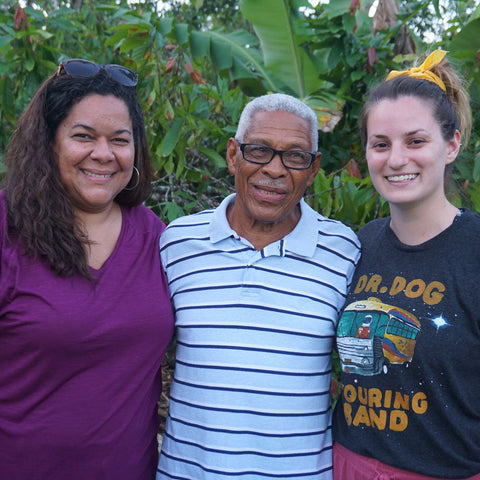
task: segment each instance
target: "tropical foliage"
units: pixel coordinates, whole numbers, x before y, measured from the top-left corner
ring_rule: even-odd
[[[102,63],[121,63],[136,69],[141,79],[137,89],[144,107],[150,145],[157,174],[151,206],[168,221],[179,215],[214,205],[233,187],[224,160],[226,142],[234,133],[240,111],[250,97],[269,92],[285,92],[297,96],[313,107],[318,114],[323,167],[307,197],[313,207],[356,228],[368,220],[387,213],[386,207],[374,192],[366,173],[356,127],[358,111],[367,90],[390,69],[412,59],[412,50],[422,53],[440,46],[449,51],[469,86],[475,115],[475,129],[470,146],[458,159],[451,199],[480,210],[479,106],[480,102],[480,38],[477,33],[480,25],[478,1],[467,0],[451,1],[379,2],[394,9],[397,13],[384,24],[368,15],[372,2],[356,0],[338,0],[313,6],[308,0],[249,0],[170,2],[170,9],[159,10],[157,2],[146,1],[136,4],[112,0],[99,3],[89,0],[71,2],[39,0],[24,9],[14,2],[0,6],[0,152],[4,150],[17,118],[42,80],[54,71],[63,58],[86,58]]]

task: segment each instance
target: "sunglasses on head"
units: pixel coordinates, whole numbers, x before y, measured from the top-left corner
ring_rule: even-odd
[[[138,74],[127,67],[113,64],[102,65],[83,59],[68,59],[61,62],[58,68],[57,75],[66,75],[82,77],[90,77],[95,75],[102,69],[113,79],[124,86],[133,87],[137,85]]]

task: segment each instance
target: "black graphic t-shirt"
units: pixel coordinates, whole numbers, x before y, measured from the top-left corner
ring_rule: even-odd
[[[380,219],[366,225],[358,234],[362,244],[362,258],[354,278],[337,330],[337,345],[342,367],[342,393],[334,413],[334,439],[347,448],[361,455],[375,458],[389,465],[427,475],[444,478],[467,478],[480,472],[480,216],[466,209],[457,216],[451,226],[436,237],[418,246],[408,246],[400,242],[389,227],[389,219]]]

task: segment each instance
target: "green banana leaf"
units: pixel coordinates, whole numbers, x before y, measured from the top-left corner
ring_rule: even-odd
[[[302,31],[302,27],[296,19],[296,10],[292,8],[290,0],[240,0],[240,9],[244,16],[251,22],[260,41],[265,65],[273,74],[277,80],[277,91],[287,89],[293,94],[300,98],[304,98],[318,89],[321,82],[314,64],[307,53],[301,45],[308,32],[311,36],[313,32]],[[309,3],[305,0],[304,4],[307,8]]]

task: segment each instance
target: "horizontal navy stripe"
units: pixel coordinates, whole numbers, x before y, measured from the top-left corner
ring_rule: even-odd
[[[343,259],[344,261],[349,263],[355,266],[356,263],[353,258],[350,257],[345,255],[339,251],[333,249],[328,247],[321,244],[317,244],[317,248],[318,248],[322,251],[327,252],[335,256],[336,257]],[[335,272],[339,275],[343,272]],[[344,274],[341,276],[346,277]]]
[[[200,291],[219,290],[217,291],[228,290],[238,288],[246,288],[263,290],[288,296],[308,299],[314,302],[328,306],[335,311],[337,310],[335,306],[317,297],[297,292],[293,292],[288,290],[270,287],[260,284],[223,284],[221,285],[214,285],[210,286],[202,285],[202,286],[176,290],[172,296],[172,300],[177,295],[186,293],[190,293]]]
[[[260,373],[268,375],[281,375],[286,376],[315,377],[328,375],[332,374],[330,370],[325,372],[311,372],[311,373],[295,371],[296,372],[279,371],[266,369],[252,368],[244,367],[246,366],[236,367],[219,365],[197,364],[191,363],[179,360],[177,356],[176,363],[192,368],[217,370],[224,371],[236,371],[247,372]]]
[[[230,476],[257,475],[270,478],[295,478],[317,475],[332,469],[331,467],[314,471],[301,473],[297,473],[285,474],[287,473],[275,474],[267,473],[260,471],[251,470],[247,470],[235,472],[229,472],[216,469],[208,468],[204,466],[197,462],[194,462],[190,460],[182,459],[172,456],[163,451],[162,450],[162,455],[165,455],[166,457],[178,462],[186,463],[197,467],[206,472]]]
[[[334,337],[331,335],[322,335],[311,333],[304,332],[294,331],[290,329],[271,328],[254,326],[242,325],[209,324],[198,324],[194,325],[177,325],[177,329],[187,329],[208,329],[208,328],[220,330],[222,329],[229,330],[231,329],[239,331],[244,330],[249,330],[259,332],[266,332],[277,333],[287,335],[299,336],[311,338],[325,339],[329,339]]]
[[[254,268],[260,271],[277,274],[282,276],[305,281],[310,282],[316,285],[323,286],[335,291],[344,297],[346,296],[343,291],[340,290],[333,285],[327,282],[320,280],[317,278],[310,278],[305,276],[288,273],[281,271],[276,271],[269,268],[261,267],[255,265],[250,268]],[[322,268],[327,269],[324,265],[320,265],[311,262],[300,260],[297,256],[294,260],[312,265],[314,265],[318,268]],[[344,278],[343,274],[341,277]]]
[[[345,274],[343,270],[339,271],[330,266],[329,266],[324,263],[320,263],[316,261],[312,261],[311,259],[296,257],[298,256],[286,255],[286,257],[295,261],[304,263],[308,265],[311,265],[318,269],[324,270],[338,276],[343,279],[348,279],[347,275]],[[330,284],[324,282],[320,282],[324,285],[330,286]],[[354,261],[350,261],[353,266]],[[324,247],[320,250],[326,250]],[[340,255],[334,255],[337,257]],[[339,267],[340,269],[340,264]]]
[[[188,277],[189,276],[195,274],[200,274],[221,272],[225,272],[239,270],[244,270],[244,265],[235,265],[237,266],[226,267],[226,266],[211,268],[201,268],[188,270],[187,272],[175,278],[169,278],[169,286],[173,283]]]
[[[295,457],[303,457],[322,454],[324,451],[331,450],[331,447],[327,447],[313,451],[296,452],[288,453],[284,452],[280,453],[270,453],[251,450],[242,450],[238,451],[206,447],[198,443],[181,439],[167,433],[165,436],[181,444],[195,447],[205,451],[227,455],[252,455],[262,457],[272,458]]]
[[[167,472],[162,468],[157,468],[157,474],[159,473],[168,477],[174,480],[192,480],[191,478],[187,477],[180,476],[171,474]]]
[[[226,252],[223,250],[212,250],[207,252],[203,252],[179,258],[171,262],[167,263],[166,268],[169,268],[179,263],[191,260],[218,254],[218,253],[222,254],[227,253],[231,255],[239,253],[242,253],[246,251],[251,250],[251,248],[245,247],[246,248],[241,248],[234,250]]]
[[[246,409],[239,409],[216,407],[201,404],[197,404],[180,399],[174,395],[170,395],[170,402],[189,406],[195,409],[212,411],[233,413],[234,414],[245,414],[261,416],[281,418],[300,418],[314,416],[322,416],[329,412],[331,408],[323,410],[299,413],[301,412],[282,412],[277,413],[269,411],[262,412]]]
[[[182,385],[192,388],[197,388],[203,390],[250,393],[256,395],[265,395],[275,397],[298,397],[305,398],[330,394],[330,390],[309,392],[303,392],[295,393],[291,391],[282,392],[263,390],[257,390],[249,388],[226,387],[218,386],[214,386],[198,383],[193,383],[181,380],[175,376],[175,382]]]
[[[305,281],[320,285],[333,289],[339,294],[343,294],[343,292],[330,283],[321,280],[317,277],[313,278],[302,275],[290,273],[283,270],[277,270],[270,268],[261,267],[256,264],[248,266],[250,268],[284,277],[288,277]],[[226,271],[244,270],[246,265],[242,265],[229,267],[201,268],[193,270],[189,268],[188,272],[176,278],[169,278],[169,282],[174,282],[191,275],[205,273],[210,273]],[[347,280],[347,276],[342,272],[340,272],[324,264],[320,264],[307,259],[303,259],[295,256],[286,255],[286,258],[293,262],[304,263],[315,267],[315,269],[322,269],[338,276],[343,279]],[[170,262],[166,266],[167,268],[188,261],[209,255],[219,253],[224,253],[226,251],[216,250],[206,253],[202,253],[176,259]],[[249,249],[239,249],[234,252],[227,252],[228,254],[241,253]],[[293,267],[294,263],[290,266]]]
[[[345,298],[345,293],[329,283],[316,278],[309,277],[304,275],[289,273],[282,270],[276,270],[269,268],[261,267],[257,265],[253,265],[248,268],[253,268],[260,272],[265,272],[283,277],[299,280],[320,286],[326,287],[336,292]],[[209,268],[188,269],[188,271],[176,277],[169,278],[169,283],[170,285],[183,279],[187,278],[192,275],[200,275],[210,273],[216,273],[233,271],[237,270],[241,271],[245,269],[245,265],[226,266]],[[298,260],[297,258],[293,258],[294,260]]]
[[[192,344],[184,342],[177,340],[177,344],[183,346],[187,348],[209,349],[241,350],[248,352],[249,351],[253,351],[266,353],[270,353],[287,356],[320,357],[330,356],[332,351],[324,352],[310,352],[288,351],[276,349],[271,349],[256,347],[237,346],[229,345],[201,344]]]
[[[223,433],[235,435],[250,435],[269,438],[300,438],[316,436],[325,434],[327,431],[331,430],[331,426],[326,427],[328,428],[307,432],[276,433],[262,432],[251,430],[235,430],[223,428],[202,426],[197,423],[189,422],[176,418],[169,414],[170,421],[178,423],[201,430]]]
[[[218,309],[222,310],[239,308],[238,309],[256,310],[260,310],[295,316],[305,317],[328,322],[335,326],[336,322],[330,318],[320,316],[300,311],[289,310],[271,307],[249,303],[241,304],[240,302],[235,304],[213,304],[185,306],[175,308],[176,313],[186,310],[199,310]]]
[[[332,233],[320,230],[319,229],[318,233],[320,236],[332,238],[337,238],[345,241],[349,243],[358,249],[360,249],[360,243],[359,241],[355,239],[355,240],[350,237],[337,233]]]

